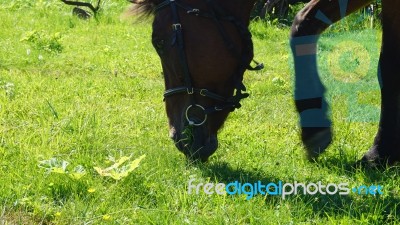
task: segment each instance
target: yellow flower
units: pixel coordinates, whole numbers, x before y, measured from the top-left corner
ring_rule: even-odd
[[[97,190],[94,188],[89,188],[87,191],[90,193],[93,193]]]
[[[111,216],[107,214],[103,215],[102,219],[106,221],[107,221],[111,220]]]
[[[60,217],[61,216],[61,212],[56,212],[55,215],[56,217]]]

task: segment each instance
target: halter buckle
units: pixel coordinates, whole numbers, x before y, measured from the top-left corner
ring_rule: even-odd
[[[200,91],[200,95],[206,97],[205,91],[206,92],[209,90],[205,89],[201,89]]]
[[[222,111],[224,109],[222,107],[216,106],[214,108],[215,111]]]
[[[188,9],[187,14],[196,14],[194,15],[198,16],[200,12],[200,10],[195,8],[190,10],[189,11]]]
[[[174,31],[181,30],[182,29],[182,25],[179,23],[175,23],[177,24],[172,24],[172,28]]]
[[[194,93],[194,88],[189,89],[191,88],[187,88],[187,92],[190,96],[191,95]]]

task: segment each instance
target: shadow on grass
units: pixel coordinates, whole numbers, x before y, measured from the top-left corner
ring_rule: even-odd
[[[331,171],[336,173],[339,176],[353,176],[357,173],[362,174],[365,181],[373,183],[374,182],[383,182],[390,181],[394,179],[399,178],[400,172],[400,166],[378,165],[373,166],[369,165],[363,164],[357,159],[352,159],[348,157],[329,157],[315,163],[315,165],[320,168],[330,169]]]
[[[383,186],[383,195],[369,196],[364,195],[358,196],[353,193],[353,202],[348,202],[352,205],[344,205],[348,210],[348,214],[358,218],[373,218],[374,224],[381,224],[385,223],[396,224],[400,224],[400,202],[398,186],[398,181],[400,173],[400,166],[389,166],[387,165],[373,166],[362,164],[357,159],[353,159],[350,157],[340,156],[338,157],[330,157],[323,160],[316,164],[317,167],[329,169],[338,176],[343,176],[352,177],[359,176],[358,180],[362,180],[364,185],[379,185]],[[352,212],[348,209],[353,209]],[[354,201],[357,204],[353,204]]]
[[[354,194],[351,189],[349,195],[339,195],[338,193],[333,195],[324,195],[320,194],[312,195],[306,195],[300,194],[288,196],[284,199],[280,196],[264,196],[266,205],[274,206],[274,208],[289,204],[291,213],[294,218],[313,218],[317,217],[329,220],[333,218],[344,218],[370,224],[397,223],[400,221],[400,200],[397,193],[391,192],[386,193],[382,196],[362,195]],[[210,164],[200,164],[194,165],[202,171],[204,177],[210,177],[210,182],[226,184],[232,182],[237,181],[241,183],[256,183],[260,180],[264,185],[272,182],[276,183],[283,179],[277,177],[267,176],[261,171],[251,171],[240,168],[233,168],[225,162]],[[372,169],[365,170],[365,183],[380,181],[378,183],[384,183],[388,181],[392,181],[394,177],[398,177],[399,173],[398,168],[383,171],[371,170]],[[332,166],[342,168],[334,171],[339,171],[339,176],[345,173],[346,175],[355,174],[355,169],[351,166],[355,163],[349,162],[341,163],[336,159],[332,159],[319,166]],[[309,223],[313,219],[307,219]]]

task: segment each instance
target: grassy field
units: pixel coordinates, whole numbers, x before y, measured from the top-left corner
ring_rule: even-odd
[[[97,20],[84,21],[71,16],[71,7],[55,1],[4,0],[0,5],[0,224],[323,224],[400,224],[399,168],[389,168],[383,171],[351,169],[351,165],[369,149],[376,131],[379,114],[379,90],[375,75],[381,31],[368,29],[352,31],[348,21],[337,25],[321,38],[319,49],[322,75],[328,87],[334,121],[335,138],[333,144],[317,163],[306,162],[299,138],[299,128],[292,98],[292,67],[288,44],[289,28],[255,20],[251,25],[255,46],[255,58],[265,64],[263,72],[246,72],[245,81],[251,96],[243,102],[243,107],[231,114],[225,126],[219,135],[220,147],[207,163],[200,165],[189,165],[168,137],[167,119],[162,100],[163,82],[159,60],[150,43],[151,21],[136,22],[120,17],[127,4],[123,1],[105,1],[102,6],[103,11]],[[297,182],[348,183],[352,186],[367,185],[383,185],[383,195],[293,195],[283,199],[279,196],[258,196],[246,201],[246,195],[224,195],[188,194],[188,181],[196,178],[194,183],[207,182],[219,183],[240,182]],[[115,165],[110,177],[103,169]],[[137,159],[144,155],[139,164]]]

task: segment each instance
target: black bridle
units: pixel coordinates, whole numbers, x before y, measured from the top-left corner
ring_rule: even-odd
[[[247,89],[243,83],[243,75],[246,70],[259,70],[263,68],[263,64],[260,64],[253,60],[257,64],[254,68],[249,65],[252,60],[253,50],[253,45],[250,32],[247,26],[240,20],[233,16],[227,16],[222,8],[212,2],[212,0],[204,0],[211,11],[205,12],[197,8],[193,8],[182,3],[177,0],[166,0],[155,6],[155,13],[170,6],[172,13],[173,22],[172,26],[173,32],[173,45],[177,44],[179,56],[184,75],[184,85],[166,90],[164,94],[164,99],[177,94],[185,93],[191,96],[196,93],[200,95],[220,102],[218,105],[206,108],[196,103],[193,97],[191,97],[191,103],[186,110],[185,115],[189,125],[200,126],[206,122],[208,114],[228,109],[232,111],[241,107],[240,101],[250,95],[247,93],[241,93]],[[235,88],[235,92],[233,96],[229,97],[224,97],[203,88],[195,88],[192,84],[192,80],[188,66],[184,44],[183,34],[178,11],[179,8],[184,10],[188,14],[212,19],[215,23],[228,48],[231,52],[240,62],[239,67],[233,75]],[[233,42],[224,28],[222,22],[231,22],[237,29],[241,36],[243,44],[243,49],[242,54],[237,50]],[[198,123],[191,117],[191,114],[196,114],[196,109],[204,114]]]

